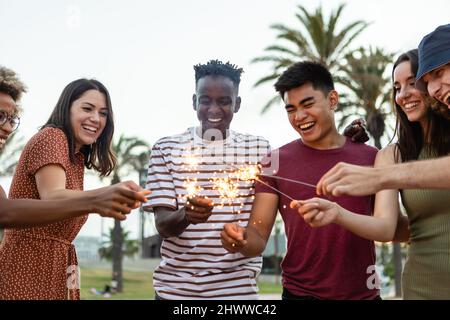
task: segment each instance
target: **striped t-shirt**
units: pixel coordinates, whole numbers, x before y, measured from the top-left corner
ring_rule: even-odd
[[[190,128],[182,134],[163,138],[157,141],[151,150],[148,172],[147,186],[152,192],[145,207],[169,207],[177,210],[185,205],[190,186],[197,190],[197,194],[209,197],[216,204],[207,222],[189,225],[184,232],[177,237],[164,238],[161,248],[162,261],[154,272],[154,287],[158,295],[164,299],[257,299],[258,293],[256,278],[261,271],[262,257],[248,258],[238,253],[230,253],[223,248],[220,238],[220,233],[225,223],[238,223],[245,228],[248,222],[254,197],[254,183],[241,180],[232,180],[238,194],[232,199],[222,196],[213,184],[216,179],[230,177],[230,172],[249,164],[255,164],[271,150],[268,141],[261,137],[237,133],[230,130],[227,140],[211,142],[204,140],[197,135],[195,128]]]

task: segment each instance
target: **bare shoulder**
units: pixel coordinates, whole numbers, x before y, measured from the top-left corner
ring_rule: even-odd
[[[391,144],[380,150],[377,154],[375,162],[375,166],[384,165],[394,164],[397,163],[396,158],[400,157],[399,151],[397,146],[395,144]]]

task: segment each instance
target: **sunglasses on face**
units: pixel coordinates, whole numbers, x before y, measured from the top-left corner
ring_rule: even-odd
[[[2,110],[0,110],[0,126],[1,126],[5,125],[8,120],[12,128],[12,131],[16,130],[19,126],[20,122],[20,118],[16,115],[11,116],[6,112]]]

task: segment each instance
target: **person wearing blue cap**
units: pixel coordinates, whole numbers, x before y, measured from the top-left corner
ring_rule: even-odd
[[[423,91],[428,91],[430,95],[440,102],[446,105],[449,110],[450,108],[450,24],[440,26],[423,38],[419,45],[419,68],[417,76],[416,86]]]

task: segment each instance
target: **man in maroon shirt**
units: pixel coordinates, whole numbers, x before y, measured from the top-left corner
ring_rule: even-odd
[[[292,66],[282,74],[275,85],[284,102],[290,124],[300,135],[301,139],[295,140],[274,151],[268,157],[261,176],[256,184],[256,196],[247,228],[243,228],[236,224],[226,224],[221,234],[222,243],[226,249],[232,252],[240,252],[246,256],[259,256],[263,251],[270,235],[278,210],[284,221],[287,239],[287,253],[281,265],[282,269],[283,299],[379,299],[379,290],[373,285],[375,258],[374,243],[357,236],[337,225],[329,225],[323,228],[314,229],[308,226],[296,210],[290,208],[291,199],[308,199],[316,196],[314,185],[318,182],[322,175],[340,161],[364,166],[373,165],[377,150],[367,145],[355,143],[337,132],[334,119],[334,112],[338,104],[338,94],[334,89],[333,79],[328,70],[320,64],[311,62],[300,62]],[[346,197],[332,198],[343,207],[354,212],[371,216],[373,208],[373,198],[369,196],[361,197]],[[280,179],[285,178],[306,183],[311,185],[299,184]]]

